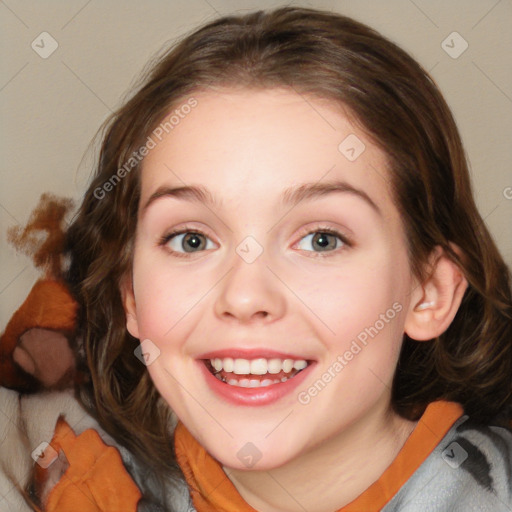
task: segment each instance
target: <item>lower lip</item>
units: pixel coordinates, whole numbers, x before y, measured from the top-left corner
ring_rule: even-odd
[[[272,384],[268,386],[256,388],[246,388],[230,385],[218,379],[210,372],[202,361],[198,361],[198,363],[207,383],[211,390],[225,400],[236,405],[261,406],[271,404],[290,394],[302,383],[309,373],[314,363],[310,363],[308,366],[293,377],[284,382],[280,383]]]

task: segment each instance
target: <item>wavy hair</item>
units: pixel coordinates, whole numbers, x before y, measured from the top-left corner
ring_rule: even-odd
[[[485,423],[500,418],[510,420],[512,395],[512,304],[509,271],[478,212],[473,197],[465,154],[453,116],[432,78],[411,56],[374,30],[350,18],[328,12],[299,8],[283,8],[217,19],[190,34],[151,63],[132,96],[107,121],[101,130],[102,141],[95,174],[68,232],[67,245],[71,259],[68,280],[81,308],[79,325],[91,381],[81,389],[81,397],[106,430],[150,466],[173,475],[178,475],[169,428],[172,413],[156,390],[146,370],[133,353],[138,341],[128,334],[120,289],[123,278],[130,273],[140,191],[140,161],[126,165],[164,117],[191,98],[195,91],[231,87],[255,88],[292,87],[298,94],[327,99],[342,105],[387,157],[392,193],[406,231],[411,269],[417,278],[426,279],[428,257],[437,245],[460,267],[469,284],[455,319],[444,334],[428,342],[417,342],[404,335],[403,346],[393,384],[392,403],[397,414],[416,421],[430,402],[440,399],[458,401],[472,418]]]

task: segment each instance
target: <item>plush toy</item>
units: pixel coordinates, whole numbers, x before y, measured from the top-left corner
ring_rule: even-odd
[[[62,278],[63,272],[62,250],[64,241],[63,219],[73,204],[69,199],[58,198],[49,194],[43,194],[38,205],[32,214],[25,228],[15,227],[8,230],[8,240],[17,250],[31,256],[36,267],[43,271],[43,277],[37,281],[23,303],[11,318],[0,338],[0,386],[25,392],[32,392],[44,389],[64,389],[73,386],[75,379],[81,377],[77,373],[75,365],[77,346],[74,340],[77,306]]]
[[[0,338],[0,510],[15,510],[20,512],[41,511],[51,512],[77,510],[92,512],[161,512],[165,503],[170,510],[191,511],[188,490],[184,482],[173,482],[163,485],[133,458],[131,453],[106,433],[75,397],[74,388],[88,379],[87,372],[78,368],[76,362],[83,359],[75,334],[78,308],[63,279],[64,265],[62,254],[65,232],[63,225],[72,201],[43,193],[25,228],[14,227],[8,231],[8,240],[18,251],[30,256],[43,275],[33,286],[24,302],[12,316]]]
[[[71,349],[76,316],[76,304],[63,283],[48,279],[43,279],[36,282],[23,304],[13,315],[0,339],[0,386],[27,392],[36,391],[42,388],[54,388],[63,389],[73,385],[75,374],[75,357],[72,348]]]

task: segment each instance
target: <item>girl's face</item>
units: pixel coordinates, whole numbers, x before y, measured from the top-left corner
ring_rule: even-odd
[[[131,286],[126,287],[124,297],[129,331],[142,342],[149,372],[158,390],[196,439],[226,467],[269,469],[282,465],[307,452],[324,447],[356,428],[390,418],[390,388],[398,357],[414,282],[408,263],[406,241],[400,218],[390,194],[384,154],[343,113],[337,105],[281,89],[229,91],[195,93],[196,107],[181,109],[178,120],[145,156]]]

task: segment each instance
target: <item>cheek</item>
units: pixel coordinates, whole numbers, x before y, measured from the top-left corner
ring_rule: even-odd
[[[184,325],[193,318],[200,303],[208,291],[209,287],[199,273],[181,270],[151,259],[146,262],[141,258],[138,264],[134,264],[134,289],[138,323],[140,335],[150,339],[161,340],[165,339],[178,324]]]
[[[297,295],[306,307],[307,314],[317,318],[316,324],[323,325],[322,331],[337,340],[350,339],[355,337],[366,328],[378,323],[377,328],[381,327],[381,316],[385,315],[386,327],[389,319],[394,320],[398,309],[404,309],[401,304],[402,290],[396,270],[396,266],[390,261],[379,261],[377,265],[376,261],[366,264],[355,266],[348,265],[339,269],[327,268],[317,272],[315,276],[308,279],[302,278],[295,280]],[[392,306],[398,302],[400,306]]]
[[[341,395],[347,390],[364,392],[367,397],[378,395],[390,385],[395,369],[401,345],[405,318],[404,313],[406,309],[404,304],[406,281],[403,277],[403,262],[390,254],[387,258],[372,261],[357,268],[348,268],[334,272],[326,272],[322,279],[314,284],[303,282],[305,293],[313,310],[318,328],[317,335],[324,345],[324,356],[320,362],[323,372],[327,372],[326,380],[335,380],[340,386],[335,385],[332,389],[341,387]]]

